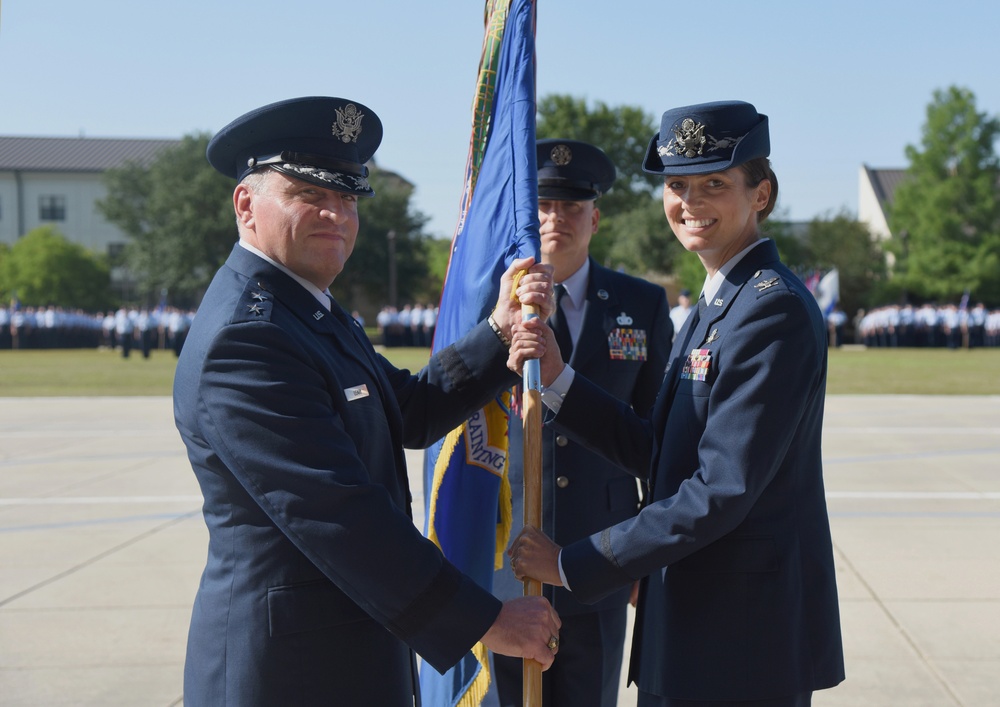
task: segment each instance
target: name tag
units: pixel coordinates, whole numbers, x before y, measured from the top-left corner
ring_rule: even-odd
[[[369,392],[365,383],[358,386],[347,388],[344,391],[347,401],[353,401],[359,399],[369,397]]]

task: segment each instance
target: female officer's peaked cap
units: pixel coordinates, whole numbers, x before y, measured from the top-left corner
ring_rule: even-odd
[[[659,131],[650,141],[642,167],[645,173],[667,175],[693,175],[720,172],[742,164],[752,159],[769,156],[770,148],[767,115],[759,114],[753,105],[739,101],[721,101],[676,108],[663,113]]]

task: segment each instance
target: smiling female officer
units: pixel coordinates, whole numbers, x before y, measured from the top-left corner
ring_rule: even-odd
[[[777,182],[769,162],[768,119],[747,102],[719,102],[672,109],[663,114],[659,133],[651,139],[643,167],[645,172],[664,175],[664,212],[674,234],[687,250],[697,253],[707,273],[701,300],[675,339],[669,367],[650,417],[643,418],[564,365],[550,330],[528,323],[515,334],[510,365],[518,370],[524,359],[542,354],[543,399],[558,413],[554,424],[621,465],[649,478],[651,502],[636,516],[561,549],[536,529],[527,528],[510,548],[515,574],[567,587],[583,601],[592,602],[643,577],[629,675],[639,688],[639,707],[738,705],[784,707],[810,705],[812,692],[843,681],[844,667],[832,546],[822,478],[821,439],[827,365],[826,328],[813,296],[780,261],[775,244],[761,236],[758,224],[771,212],[777,197]]]

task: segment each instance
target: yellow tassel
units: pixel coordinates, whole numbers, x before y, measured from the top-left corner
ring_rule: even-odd
[[[462,425],[454,429],[446,435],[440,452],[435,464],[429,507],[429,519],[427,523],[427,537],[441,549],[441,545],[437,535],[434,521],[435,521],[436,508],[439,492],[448,463],[452,456],[459,440],[465,429],[465,422]]]
[[[491,678],[488,666],[488,651],[482,643],[478,643],[471,649],[482,668],[476,676],[470,686],[457,703],[455,707],[479,707],[486,695],[491,682]]]

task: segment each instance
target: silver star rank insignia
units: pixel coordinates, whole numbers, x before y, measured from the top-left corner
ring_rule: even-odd
[[[251,295],[252,298],[261,302],[267,301],[267,297],[261,292],[252,292]]]
[[[249,311],[259,316],[263,315],[263,311],[260,307],[260,305],[255,303],[256,304],[247,305]]]

